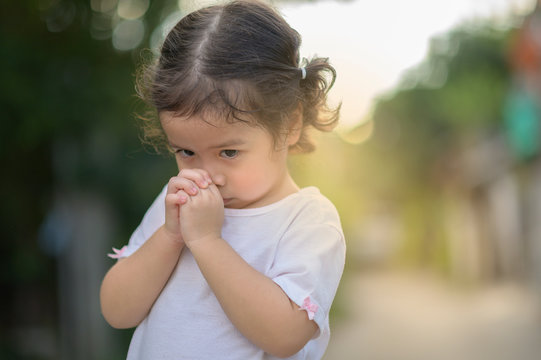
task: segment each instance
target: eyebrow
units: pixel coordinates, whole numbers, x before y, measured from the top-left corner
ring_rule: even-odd
[[[225,142],[212,146],[210,147],[214,149],[221,148],[226,148],[228,147],[242,145],[246,143],[247,142],[241,139],[230,139],[232,140],[223,141]]]
[[[168,145],[172,148],[180,149],[184,147],[178,146],[176,145],[169,141],[168,140]]]
[[[241,139],[232,139],[230,140],[225,141],[222,143],[218,143],[220,144],[210,146],[211,149],[225,148],[233,146],[243,145],[247,142]],[[173,148],[182,149],[186,148],[185,147],[176,145],[171,142],[168,142],[169,146]]]

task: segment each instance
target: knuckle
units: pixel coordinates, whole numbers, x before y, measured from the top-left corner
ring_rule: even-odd
[[[193,173],[193,169],[190,169],[184,168],[180,170],[179,175],[179,176],[183,177],[188,176]]]
[[[169,179],[168,186],[169,189],[172,190],[174,189],[176,183],[180,180],[178,176],[174,176],[176,177],[172,177]]]

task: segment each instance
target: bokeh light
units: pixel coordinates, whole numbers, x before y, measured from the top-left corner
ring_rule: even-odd
[[[145,26],[142,20],[137,19],[135,20],[122,20],[114,29],[112,38],[113,46],[118,50],[125,51],[134,49],[139,46],[143,39],[145,34]]]
[[[149,5],[149,0],[119,0],[117,11],[118,15],[123,19],[134,20],[144,16],[144,15],[148,9]]]

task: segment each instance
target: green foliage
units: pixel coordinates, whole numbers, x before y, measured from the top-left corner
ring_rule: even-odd
[[[424,63],[407,74],[401,88],[389,98],[380,99],[373,116],[376,126],[376,133],[371,145],[394,166],[399,169],[403,179],[403,188],[410,188],[416,184],[426,186],[430,181],[432,167],[448,152],[458,145],[464,137],[499,127],[502,121],[501,108],[508,88],[509,76],[505,53],[507,33],[494,30],[487,26],[473,29],[458,29],[433,42],[428,56]]]
[[[17,353],[10,330],[22,326],[56,326],[57,303],[56,294],[56,260],[46,255],[38,245],[39,230],[53,203],[55,194],[74,192],[100,194],[110,200],[118,221],[118,239],[113,246],[124,243],[151,201],[175,169],[172,159],[149,154],[140,143],[134,113],[137,106],[133,86],[137,52],[119,52],[114,49],[109,38],[100,42],[92,37],[90,30],[93,13],[89,1],[77,0],[10,1],[3,4],[0,26],[1,53],[0,62],[0,102],[2,126],[0,133],[0,161],[3,175],[0,181],[2,203],[0,207],[0,251],[2,258],[0,270],[4,295],[0,305],[6,311],[1,314],[0,338],[7,339],[0,344],[0,354]],[[162,8],[176,1],[156,2],[145,18],[150,29],[159,22]]]
[[[509,31],[496,30],[488,25],[474,27],[463,26],[433,40],[427,57],[424,62],[407,73],[395,91],[379,99],[371,118],[376,128],[373,137],[359,149],[349,160],[357,164],[358,170],[351,170],[348,176],[361,172],[356,178],[362,178],[362,185],[351,189],[356,195],[349,196],[365,203],[391,203],[402,230],[397,252],[398,262],[432,267],[447,273],[449,265],[449,250],[443,223],[442,186],[457,170],[450,159],[455,159],[464,146],[487,133],[502,131],[502,107],[509,88],[509,71],[507,63],[507,52]],[[357,213],[357,218],[362,218],[363,213]]]

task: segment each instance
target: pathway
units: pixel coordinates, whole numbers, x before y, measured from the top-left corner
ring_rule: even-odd
[[[526,360],[541,360],[541,299],[517,284],[503,284],[486,288],[467,291],[459,291],[430,275],[381,272],[368,272],[358,275],[349,275],[343,280],[340,303],[346,314],[331,325],[333,330],[330,343],[324,360]]]

